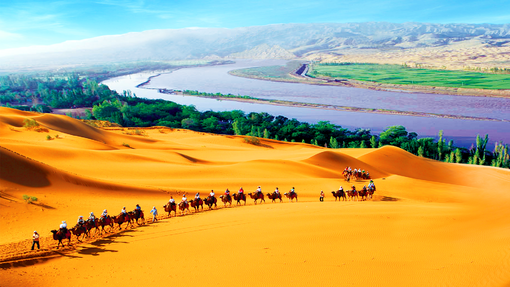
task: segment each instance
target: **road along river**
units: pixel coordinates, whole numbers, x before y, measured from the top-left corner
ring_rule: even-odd
[[[271,60],[247,60],[227,65],[182,69],[155,77],[143,88],[135,87],[157,73],[141,73],[110,79],[102,83],[117,91],[130,90],[140,97],[170,100],[180,104],[195,105],[197,109],[202,111],[209,110],[221,111],[238,109],[247,112],[265,112],[275,115],[280,115],[312,123],[325,120],[347,128],[370,128],[373,132],[378,133],[388,126],[403,125],[410,131],[416,132],[421,136],[436,136],[439,130],[443,130],[447,139],[453,139],[455,144],[468,147],[474,142],[477,134],[489,134],[491,142],[498,141],[510,143],[510,99],[496,98],[389,92],[334,86],[322,86],[293,83],[274,82],[242,78],[229,75],[227,71],[249,67],[285,64],[285,61]],[[265,104],[238,102],[158,93],[160,89],[197,90],[203,92],[246,95],[258,98],[284,100],[298,102],[385,109],[479,117],[487,117],[504,121],[487,121],[381,114],[309,108],[277,106]]]

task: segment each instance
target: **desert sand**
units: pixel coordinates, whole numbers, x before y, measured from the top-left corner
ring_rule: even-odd
[[[208,134],[167,128],[139,129],[142,135],[134,135],[133,129],[121,128],[98,129],[66,116],[24,112],[0,107],[0,286],[123,286],[127,284],[209,286],[510,286],[510,171],[491,167],[444,163],[418,157],[391,146],[375,149],[328,149],[300,143],[291,143],[262,139],[259,146],[246,143],[244,137]],[[159,209],[160,221],[118,231],[103,237],[96,236],[80,243],[73,239],[72,246],[57,250],[50,232],[65,220],[73,227],[79,215],[87,216],[92,211],[98,216],[106,207],[111,215],[117,215],[124,205],[131,211],[138,202],[147,216],[153,205]],[[172,195],[178,202],[184,192],[190,199],[198,191],[204,198],[213,188],[219,196],[227,188],[234,192],[243,187],[246,192],[253,192],[260,185],[265,194],[278,187],[284,193],[294,186],[299,196],[298,202],[254,203],[249,199],[247,205],[208,210],[167,218],[162,207]],[[346,183],[340,172],[347,166],[369,170],[377,187],[374,200],[334,202],[331,191],[354,184],[359,189],[369,181],[363,180]],[[39,132],[25,129],[22,121],[27,118],[32,118],[48,130]],[[41,235],[41,251],[30,251],[32,233],[36,229]],[[24,194],[38,197],[38,202],[27,204],[22,198]],[[325,202],[318,202],[321,189],[326,193]]]

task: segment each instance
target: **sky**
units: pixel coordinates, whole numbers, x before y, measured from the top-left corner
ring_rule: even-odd
[[[38,45],[49,45],[71,40],[78,40],[107,35],[113,35],[157,29],[176,29],[194,27],[232,28],[285,23],[336,23],[380,21],[397,23],[410,22],[441,23],[466,23],[479,24],[483,23],[500,24],[510,23],[510,1],[506,0],[463,0],[340,0],[334,1],[312,0],[279,0],[237,1],[216,0],[212,1],[196,0],[76,0],[61,1],[40,0],[3,0],[0,4],[0,49],[7,49]]]

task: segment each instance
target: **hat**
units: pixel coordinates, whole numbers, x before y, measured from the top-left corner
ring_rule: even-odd
[[[80,215],[79,218],[83,218],[84,217]]]
[[[37,233],[37,231],[34,231],[34,233]]]
[[[66,223],[66,221],[62,221],[62,223]]]
[[[93,212],[90,212],[91,215],[93,215]]]
[[[154,207],[153,205],[153,209],[156,209],[155,205]]]
[[[124,205],[123,209],[127,208],[125,207]]]
[[[108,209],[104,209],[103,212],[106,212],[107,210]]]

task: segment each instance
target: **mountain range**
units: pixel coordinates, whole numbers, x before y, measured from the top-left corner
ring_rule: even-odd
[[[197,28],[153,30],[64,42],[47,46],[37,46],[13,49],[0,50],[0,65],[4,68],[30,68],[55,67],[69,65],[90,65],[104,63],[138,61],[161,61],[210,58],[283,58],[302,57],[318,52],[336,54],[342,54],[343,50],[352,49],[403,50],[412,48],[444,46],[454,43],[476,40],[487,46],[510,46],[510,25],[480,24],[446,24],[365,22],[359,23],[292,24],[279,24],[229,29],[225,28]]]

